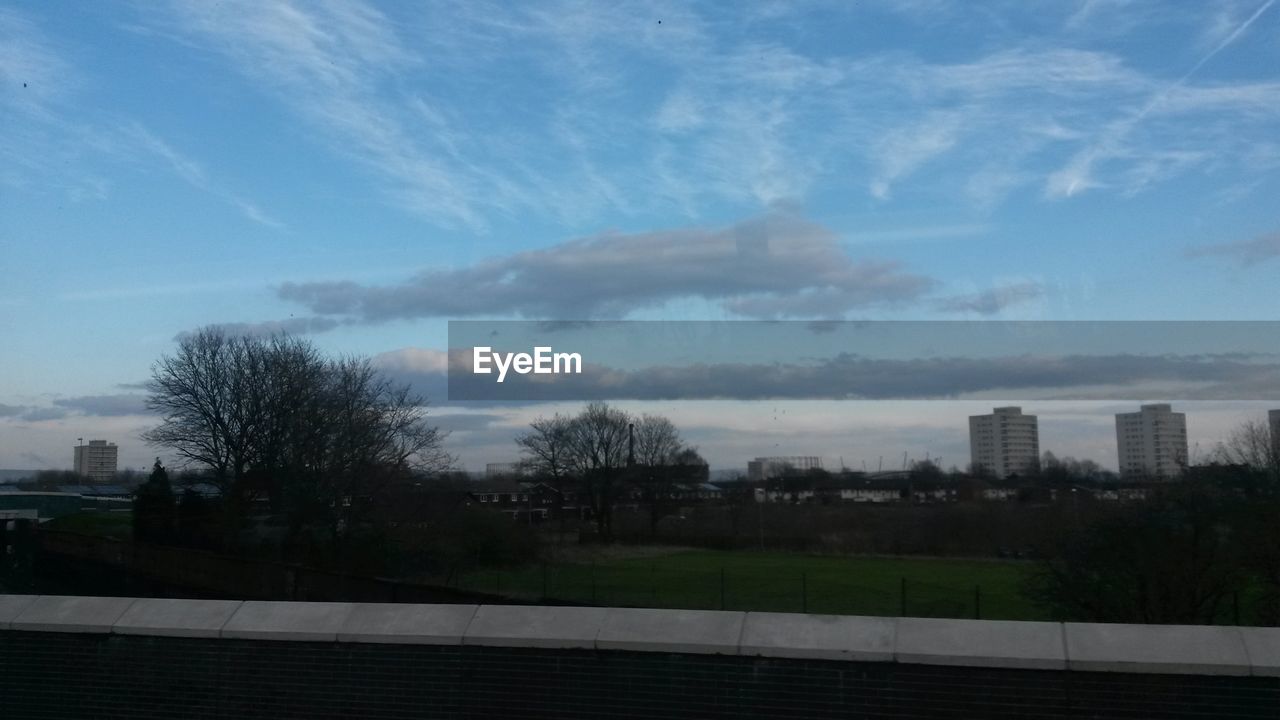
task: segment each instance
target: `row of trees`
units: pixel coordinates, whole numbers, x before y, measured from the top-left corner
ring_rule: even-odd
[[[516,441],[524,458],[523,464],[563,494],[575,488],[588,503],[600,538],[606,541],[612,538],[614,508],[624,490],[636,487],[649,510],[651,532],[670,509],[673,490],[678,483],[705,481],[708,475],[707,465],[695,448],[682,441],[676,426],[666,417],[646,414],[635,416],[602,402],[590,404],[577,415],[540,417]]]
[[[234,336],[212,327],[183,337],[175,354],[164,357],[153,368],[147,405],[161,417],[160,424],[144,434],[144,439],[208,470],[207,480],[220,490],[224,529],[233,533],[244,518],[250,501],[266,497],[273,511],[287,517],[292,536],[307,528],[334,541],[360,521],[368,499],[381,488],[414,472],[438,470],[450,464],[439,429],[427,423],[424,400],[380,374],[366,358],[325,358],[310,342],[285,336],[268,337]]]
[[[1244,621],[1270,625],[1280,624],[1280,528],[1275,521],[1280,515],[1280,440],[1263,421],[1251,420],[1241,423],[1208,454],[1208,462],[1187,467],[1179,481],[1156,486],[1145,500],[1102,508],[1090,518],[1063,526],[1052,543],[1041,549],[1043,558],[1027,589],[1038,600],[1057,609],[1062,616],[1105,622],[1209,624],[1240,615],[1243,597],[1251,608]],[[1079,479],[1079,469],[1056,468]]]
[[[1239,614],[1241,597],[1252,607],[1245,621],[1271,625],[1280,623],[1280,532],[1274,520],[1280,516],[1280,494],[1273,484],[1254,482],[1255,478],[1230,476],[1251,473],[1238,465],[1232,471],[1168,484],[1141,501],[1094,508],[1090,518],[1063,525],[1052,542],[1039,549],[1043,558],[1028,587],[1033,598],[1056,609],[1062,617],[1104,622],[1211,624]]]
[[[133,537],[139,541],[160,544],[175,544],[208,549],[216,548],[219,541],[213,505],[195,488],[188,486],[180,494],[176,494],[167,471],[157,458],[152,471],[147,480],[138,486],[134,493],[132,521]]]

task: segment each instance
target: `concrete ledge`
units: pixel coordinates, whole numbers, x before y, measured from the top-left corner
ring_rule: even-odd
[[[228,601],[59,596],[0,595],[0,630],[327,642],[451,645],[735,655],[779,658],[1098,672],[1280,677],[1280,628],[1061,623],[841,616],[656,609],[474,605]]]
[[[339,642],[459,645],[479,606],[450,604],[420,605],[373,603],[363,603],[355,605],[337,636]]]
[[[1256,676],[1275,677],[1280,677],[1280,628],[1241,628],[1241,635],[1250,661],[1251,673]]]
[[[740,644],[740,654],[780,658],[893,662],[897,621],[893,618],[779,613],[748,612],[746,617]]]
[[[596,647],[600,649],[705,654],[737,655],[746,614],[745,612],[660,609],[612,608],[608,612],[596,640]]]
[[[485,605],[479,607],[469,625],[463,638],[463,645],[564,649],[577,648],[593,648],[606,613],[606,608],[586,607],[561,607]]]
[[[1067,665],[1061,627],[1059,623],[903,618],[898,620],[895,655],[897,662],[919,664],[1028,669],[1065,669]]]
[[[9,629],[11,621],[15,618],[27,607],[36,600],[39,596],[35,595],[0,595],[0,630]]]
[[[1100,623],[1066,623],[1065,636],[1070,669],[1088,671],[1212,675],[1251,675],[1250,661],[1240,629],[1234,627],[1106,624]]]
[[[136,600],[132,598],[77,596],[39,596],[25,607],[10,623],[10,630],[79,633],[109,633],[117,620]]]
[[[112,628],[112,632],[119,634],[148,635],[173,637],[218,638],[224,626],[242,605],[242,601],[146,598],[138,600],[126,610]]]
[[[335,641],[355,605],[350,603],[245,601],[223,627],[219,636],[226,638],[307,641]]]

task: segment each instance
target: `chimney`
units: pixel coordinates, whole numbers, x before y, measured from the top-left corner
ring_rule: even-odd
[[[627,467],[632,467],[635,465],[634,450],[634,424],[629,422],[628,429],[629,433],[628,442],[628,448]]]

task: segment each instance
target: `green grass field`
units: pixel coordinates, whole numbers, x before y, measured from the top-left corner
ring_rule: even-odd
[[[124,540],[132,539],[132,511],[92,511],[72,514],[50,520],[43,526],[49,529]]]
[[[850,614],[896,616],[903,612],[903,588],[905,579],[905,615],[931,617],[975,617],[975,599],[980,603],[979,614],[983,619],[1052,619],[1019,593],[1020,582],[1031,567],[1026,563],[936,558],[840,557],[742,551],[685,551],[656,556],[608,558],[590,562],[560,563],[499,570],[487,569],[464,575],[451,583],[459,588],[527,599],[547,598],[604,605]]]

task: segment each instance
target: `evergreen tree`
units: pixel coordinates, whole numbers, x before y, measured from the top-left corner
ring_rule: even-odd
[[[175,516],[175,497],[165,469],[157,457],[148,480],[140,486],[135,493],[133,505],[133,519],[134,537],[137,541],[153,543],[166,543],[172,541]]]

